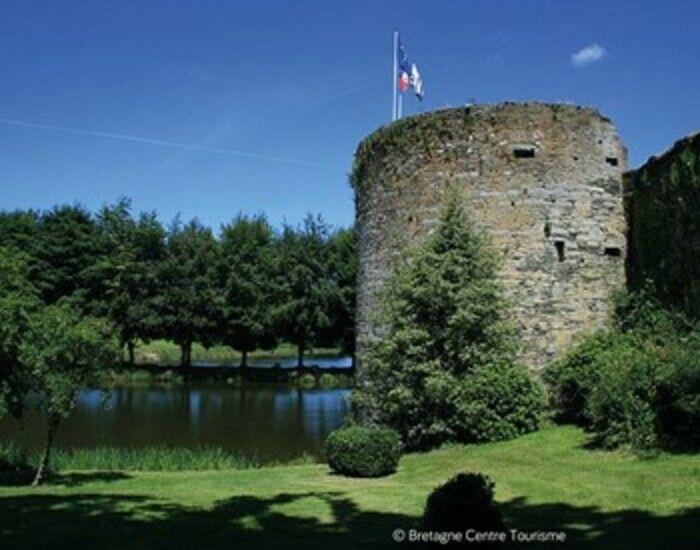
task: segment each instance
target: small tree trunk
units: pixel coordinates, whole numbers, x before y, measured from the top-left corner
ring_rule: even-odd
[[[248,351],[246,350],[242,350],[241,354],[242,352],[240,367],[243,368],[247,368],[247,359]]]
[[[134,366],[135,362],[135,344],[133,340],[129,340],[127,343],[128,357],[128,362],[129,366]]]
[[[304,367],[303,363],[304,349],[303,345],[299,345],[297,349],[297,359],[298,357],[297,368],[300,369]]]
[[[191,351],[192,345],[191,341],[185,341],[181,346],[181,361],[180,363],[182,368],[187,369],[191,368]]]
[[[49,466],[50,455],[53,444],[56,429],[57,429],[59,421],[58,417],[54,415],[50,415],[47,419],[47,437],[44,452],[39,464],[35,477],[32,483],[32,487],[37,487],[43,484],[46,478]]]

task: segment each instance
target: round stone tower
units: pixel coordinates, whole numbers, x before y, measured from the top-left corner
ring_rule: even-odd
[[[523,360],[535,369],[554,357],[579,336],[603,325],[610,314],[610,291],[624,284],[624,260],[626,252],[625,221],[622,198],[622,176],[627,166],[627,153],[612,122],[593,109],[561,104],[505,103],[442,110],[398,121],[371,134],[358,147],[352,179],[356,194],[356,217],[360,263],[357,326],[359,348],[365,338],[381,333],[373,320],[377,304],[377,294],[390,276],[392,264],[403,245],[423,240],[438,221],[448,189],[457,189],[474,221],[490,235],[492,245],[503,258],[500,274],[513,304],[512,316],[520,331]]]

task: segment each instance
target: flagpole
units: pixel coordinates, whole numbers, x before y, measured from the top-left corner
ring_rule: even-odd
[[[399,93],[398,98],[398,113],[397,118],[401,120],[403,113],[403,93]]]
[[[393,62],[392,85],[392,121],[395,121],[397,118],[397,81],[398,77],[397,70],[398,41],[399,37],[398,31],[393,31]]]

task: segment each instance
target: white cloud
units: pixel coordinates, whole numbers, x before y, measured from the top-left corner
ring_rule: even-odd
[[[587,46],[578,51],[571,56],[571,62],[576,67],[583,67],[601,60],[606,54],[606,50],[596,43]]]

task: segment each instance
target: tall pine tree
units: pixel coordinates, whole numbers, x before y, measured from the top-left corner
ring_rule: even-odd
[[[453,196],[449,200],[437,229],[424,244],[406,251],[382,297],[377,322],[387,330],[383,337],[366,343],[366,351],[361,357],[363,376],[361,385],[354,394],[354,404],[359,417],[372,423],[386,424],[398,430],[409,448],[428,448],[449,440],[468,442],[507,438],[535,429],[543,403],[543,393],[523,367],[515,364],[516,338],[508,319],[507,305],[497,274],[496,258],[482,235],[476,231],[457,197]]]

